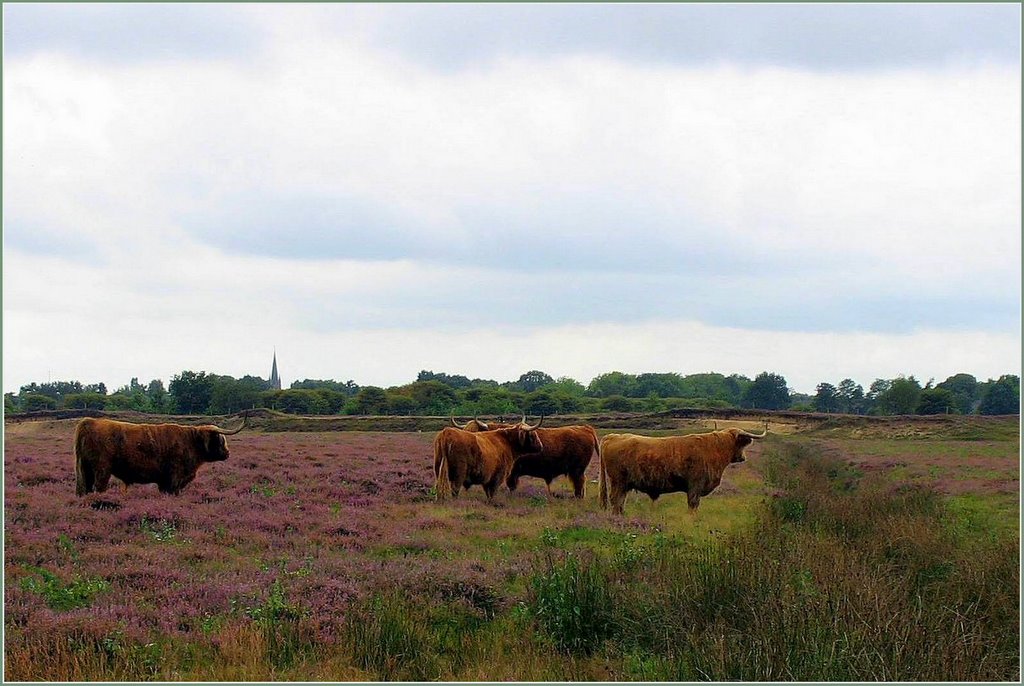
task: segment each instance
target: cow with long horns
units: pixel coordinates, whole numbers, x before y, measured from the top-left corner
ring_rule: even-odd
[[[176,495],[193,480],[200,466],[204,463],[227,460],[229,453],[225,436],[236,434],[248,425],[247,413],[240,427],[229,431],[213,425],[190,426],[175,424],[138,424],[107,419],[85,418],[79,422],[75,435],[76,477],[76,493],[81,496],[93,491],[102,492],[106,490],[111,476],[119,478],[126,485],[156,483],[160,492]]]
[[[439,501],[458,496],[459,491],[474,484],[481,484],[489,500],[508,476],[516,459],[523,455],[538,453],[544,448],[536,432],[543,422],[542,418],[536,425],[529,425],[524,422],[510,427],[480,432],[472,432],[450,427],[443,428],[437,435],[434,442],[436,486],[436,496]]]
[[[629,434],[608,434],[601,439],[600,456],[600,500],[602,508],[607,508],[610,501],[614,513],[622,515],[624,502],[629,491],[634,490],[647,494],[653,501],[664,493],[686,492],[690,511],[695,513],[702,497],[710,494],[720,484],[725,467],[745,461],[743,450],[755,441],[767,436],[767,422],[764,433],[755,434],[736,428],[684,436],[650,437]]]

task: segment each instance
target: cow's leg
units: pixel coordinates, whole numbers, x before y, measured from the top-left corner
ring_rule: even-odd
[[[449,475],[452,491],[452,497],[457,498],[464,484],[468,488],[468,484],[465,484],[467,471],[465,465],[450,465]]]
[[[80,496],[84,495],[93,491],[95,478],[93,469],[86,461],[80,460],[78,465],[79,473],[79,478],[76,487],[76,493]]]
[[[696,517],[700,501],[700,496],[698,491],[694,490],[693,492],[688,492],[687,497],[690,515],[691,514],[695,519]]]
[[[106,468],[101,465],[95,472],[93,476],[94,480],[94,490],[97,492],[103,492],[107,490],[111,476],[110,468]]]
[[[614,485],[611,487],[610,500],[613,513],[620,515],[624,514],[624,504],[627,494],[627,489]]]
[[[580,473],[570,475],[570,479],[573,485],[574,493],[574,497],[581,500],[585,494],[585,482],[586,482],[584,474]]]
[[[545,480],[546,490],[546,494],[548,501],[552,500],[554,496],[552,492],[551,487],[552,480]]]
[[[506,480],[506,485],[510,491],[515,491],[518,486],[519,476],[513,472],[509,474],[508,478]]]

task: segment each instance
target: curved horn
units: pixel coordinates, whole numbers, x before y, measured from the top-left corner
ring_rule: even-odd
[[[243,420],[242,425],[235,429],[230,431],[215,426],[213,427],[216,432],[225,435],[233,435],[238,433],[248,426],[249,414],[247,410],[243,415]]]
[[[450,416],[450,417],[451,422],[454,427],[464,430],[468,425],[468,421],[466,424],[460,425],[455,421],[453,416]]]
[[[526,424],[526,418],[524,414],[522,423],[525,429],[530,431],[535,430],[541,426],[545,417],[542,414],[537,424],[532,426]]]
[[[763,438],[767,435],[768,431],[768,423],[769,422],[765,421],[765,427],[764,431],[760,434],[755,434],[748,432],[744,430],[741,430],[741,434],[754,439],[758,439]]]

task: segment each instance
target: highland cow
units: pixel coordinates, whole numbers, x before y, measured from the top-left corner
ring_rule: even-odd
[[[93,491],[102,492],[106,490],[111,476],[119,478],[125,485],[156,483],[161,493],[177,494],[194,479],[198,469],[203,463],[226,460],[229,455],[225,436],[236,434],[248,425],[248,414],[236,430],[228,431],[212,425],[188,426],[173,424],[137,424],[106,419],[84,418],[78,424],[75,436],[76,478],[76,494],[81,496]]]
[[[607,509],[610,500],[614,514],[622,514],[624,502],[629,491],[634,490],[645,493],[654,501],[663,493],[686,492],[690,512],[695,512],[699,505],[701,497],[709,495],[720,483],[726,466],[744,461],[743,450],[754,441],[767,435],[767,424],[763,434],[752,434],[737,428],[685,436],[649,437],[627,434],[608,434],[600,442],[600,500],[602,508]]]

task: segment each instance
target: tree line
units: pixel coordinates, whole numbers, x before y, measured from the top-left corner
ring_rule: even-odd
[[[75,380],[28,384],[4,396],[5,413],[66,409],[129,410],[160,414],[227,414],[258,407],[301,415],[458,415],[462,416],[545,415],[607,411],[652,412],[678,408],[792,410],[872,415],[929,414],[1014,414],[1019,412],[1019,377],[1010,374],[980,382],[970,374],[956,374],[935,385],[931,379],[923,387],[913,376],[874,380],[866,390],[851,378],[818,384],[815,395],[793,393],[782,375],[765,371],[751,379],[743,375],[655,373],[629,374],[616,371],[598,375],[587,386],[569,377],[554,378],[538,369],[525,372],[517,380],[504,382],[422,370],[413,383],[391,387],[361,386],[351,381],[308,379],[294,382],[289,389],[273,390],[268,380],[249,375],[240,378],[187,370],[173,376],[167,388],[159,378],[142,385],[137,378],[110,393],[103,383],[84,385]]]

